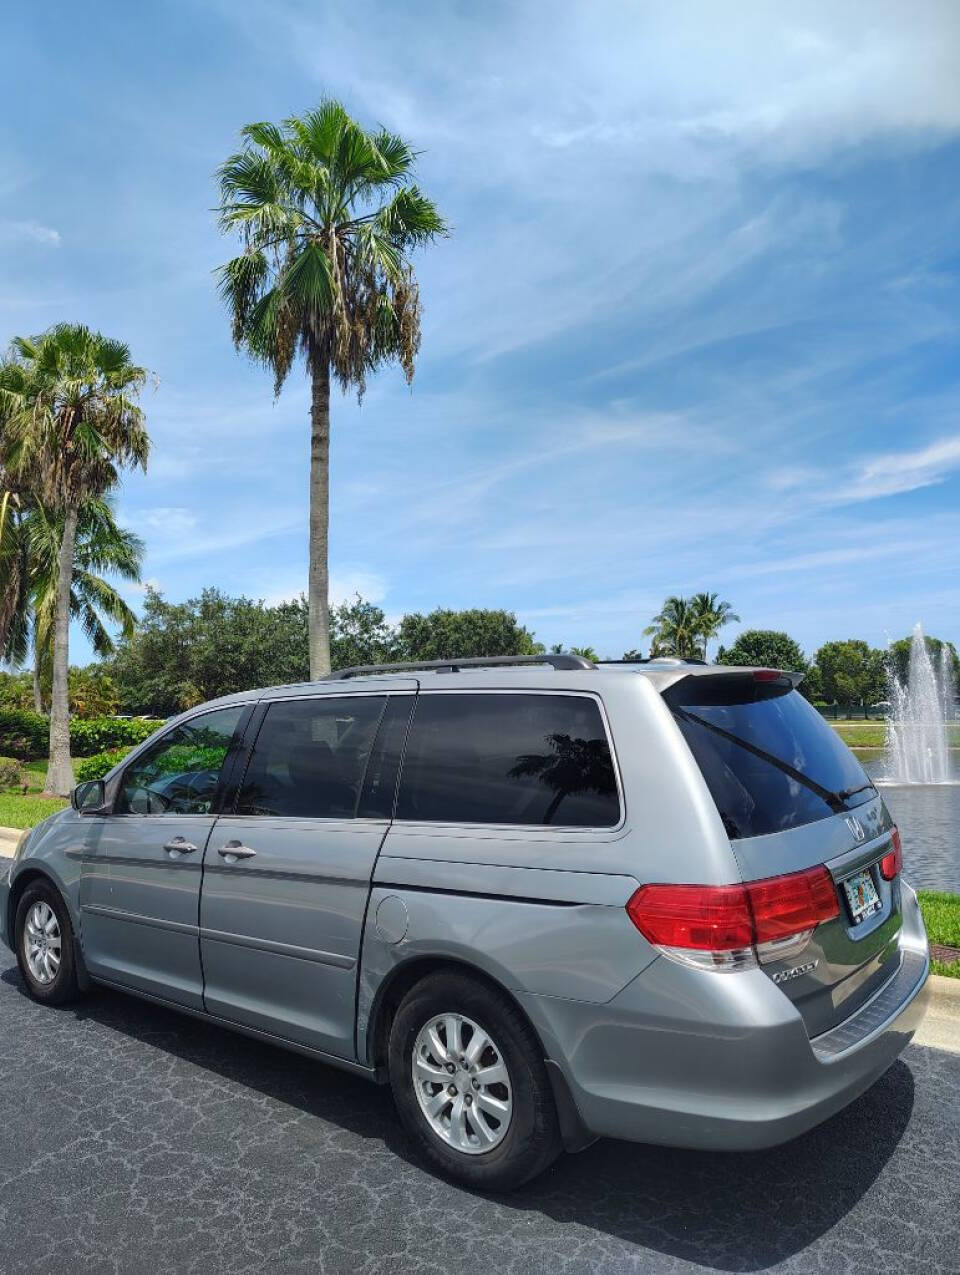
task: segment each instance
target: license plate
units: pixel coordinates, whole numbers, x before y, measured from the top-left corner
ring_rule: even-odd
[[[842,883],[853,923],[859,925],[870,916],[881,910],[882,904],[870,870],[866,868],[845,879]]]

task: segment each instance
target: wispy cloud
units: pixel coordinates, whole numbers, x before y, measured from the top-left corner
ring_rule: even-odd
[[[841,500],[865,500],[911,491],[942,482],[960,467],[960,434],[912,451],[891,452],[874,457],[862,464],[850,484],[841,486]]]
[[[0,220],[0,240],[15,241],[27,241],[48,246],[59,246],[61,242],[60,232],[56,229],[32,220]]]

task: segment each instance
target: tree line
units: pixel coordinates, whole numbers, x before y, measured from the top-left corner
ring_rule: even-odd
[[[304,597],[274,605],[210,588],[185,602],[172,602],[148,588],[140,619],[119,637],[113,654],[88,668],[70,668],[69,684],[70,708],[75,717],[88,718],[116,714],[166,717],[217,696],[255,687],[309,680],[309,601]],[[330,646],[332,667],[479,656],[537,655],[546,649],[511,611],[499,609],[437,609],[427,614],[411,612],[392,625],[380,607],[359,597],[330,609]],[[844,704],[873,704],[886,699],[891,664],[903,679],[909,654],[909,637],[882,651],[859,639],[827,642],[809,659],[797,642],[784,631],[754,630],[743,631],[732,644],[717,651],[717,663],[785,668],[805,674],[801,689],[810,700]],[[31,673],[0,675],[0,709],[32,708],[34,687]],[[651,656],[664,655],[665,636],[662,632],[650,645]],[[590,658],[600,658],[594,647],[565,648],[557,643],[551,650],[571,649]],[[604,657],[631,660],[645,658],[637,648]],[[939,655],[941,640],[927,638],[932,654]],[[947,643],[955,665],[960,665],[952,645]]]

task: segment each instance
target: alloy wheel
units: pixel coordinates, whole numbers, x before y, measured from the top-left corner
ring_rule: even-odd
[[[34,904],[27,914],[25,921],[22,940],[24,956],[31,975],[39,985],[48,986],[54,981],[60,968],[61,958],[61,930],[56,914],[48,903],[42,900]]]
[[[432,1017],[420,1030],[414,1044],[411,1063],[413,1084],[420,1108],[433,1133],[454,1150],[472,1155],[488,1152],[500,1144],[507,1133],[513,1112],[513,1088],[502,1051],[487,1031],[471,1018],[455,1013],[445,1013]]]

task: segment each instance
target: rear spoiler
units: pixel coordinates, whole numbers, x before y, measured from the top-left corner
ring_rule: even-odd
[[[682,682],[699,680],[704,678],[749,679],[761,683],[789,683],[792,689],[798,688],[806,675],[802,672],[791,671],[768,668],[719,665],[709,665],[704,667],[693,668],[689,666],[678,668],[673,676],[661,683],[661,690],[666,690]]]

